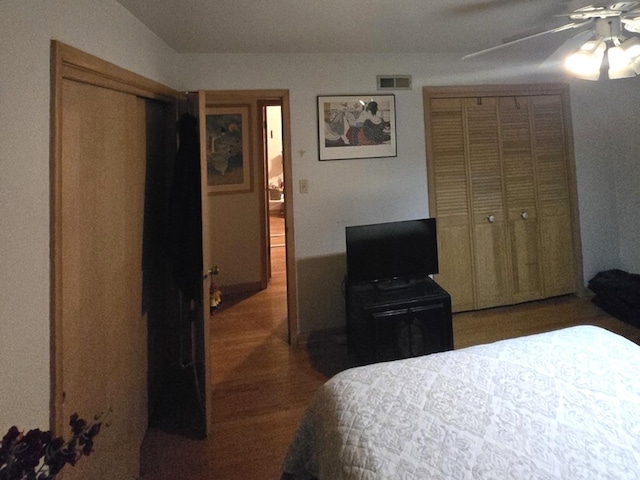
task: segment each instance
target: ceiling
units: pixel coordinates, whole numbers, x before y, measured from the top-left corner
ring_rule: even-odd
[[[447,53],[464,55],[502,43],[504,39],[540,28],[551,28],[568,22],[567,18],[558,15],[595,2],[570,0],[285,0],[117,0],[178,53]],[[546,35],[490,53],[498,58],[530,57],[542,59],[572,35],[571,31]]]

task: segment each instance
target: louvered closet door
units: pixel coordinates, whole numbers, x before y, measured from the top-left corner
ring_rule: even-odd
[[[470,218],[471,213],[468,192],[467,168],[465,154],[465,132],[462,99],[432,99],[430,104],[431,120],[431,160],[429,167],[431,180],[430,195],[432,215],[437,216],[439,269],[440,273],[436,277],[436,281],[451,294],[453,311],[471,310],[475,307],[474,292],[474,275],[471,249],[472,241]]]
[[[517,303],[542,298],[543,288],[540,262],[534,169],[531,105],[530,97],[514,97],[499,97],[500,135],[502,166],[509,238],[509,253],[510,257],[512,302]]]
[[[477,308],[502,305],[510,303],[511,297],[510,263],[508,255],[507,215],[503,195],[503,184],[500,151],[498,109],[498,97],[487,97],[485,98],[467,98],[463,100],[465,106],[467,129],[467,150],[472,210],[472,219],[474,235],[474,251],[476,304]]]
[[[449,87],[424,88],[430,214],[438,219],[440,275],[435,279],[451,293],[454,312],[516,303],[578,292],[582,274],[575,188],[575,174],[571,145],[571,128],[567,89],[563,85],[552,84],[541,86]]]
[[[565,128],[562,99],[559,95],[533,97],[533,118],[535,142],[535,156],[542,262],[545,296],[553,296],[576,292],[571,206],[568,165],[565,147]]]

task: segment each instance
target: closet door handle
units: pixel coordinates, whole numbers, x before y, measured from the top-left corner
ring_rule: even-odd
[[[490,223],[494,223],[495,221],[495,216],[493,215],[489,215],[488,214],[487,219],[489,222]]]
[[[525,220],[529,217],[528,213],[526,212],[522,212],[521,215],[522,219]]]

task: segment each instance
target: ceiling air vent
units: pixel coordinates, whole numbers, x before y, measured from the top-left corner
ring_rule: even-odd
[[[377,75],[377,90],[409,90],[412,88],[412,84],[411,75]]]

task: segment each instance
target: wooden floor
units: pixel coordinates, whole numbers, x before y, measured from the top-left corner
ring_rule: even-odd
[[[214,395],[213,434],[206,440],[195,440],[150,429],[142,447],[143,464],[143,480],[278,479],[283,458],[298,422],[313,393],[332,375],[352,365],[343,341],[332,341],[326,344],[292,348],[287,343],[284,279],[284,247],[275,247],[273,254],[274,275],[271,287],[256,294],[225,298],[221,309],[213,319],[211,387]],[[599,325],[625,336],[640,344],[640,329],[625,324],[607,315],[591,303],[589,299],[570,296],[515,306],[454,315],[454,344],[458,348],[580,324]]]

